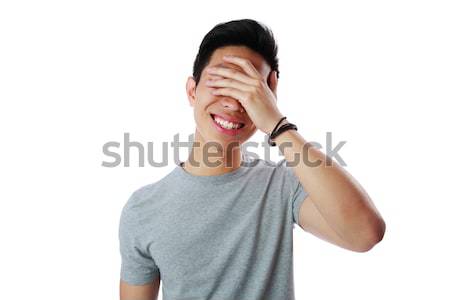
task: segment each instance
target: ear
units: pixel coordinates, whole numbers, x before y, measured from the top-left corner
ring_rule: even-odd
[[[278,79],[276,75],[277,72],[273,70],[269,73],[269,74],[267,82],[269,87],[272,91],[274,94],[276,98],[277,96],[277,91]]]
[[[186,83],[186,91],[191,108],[192,107],[193,107],[196,100],[196,83],[193,77],[191,76],[189,76]]]

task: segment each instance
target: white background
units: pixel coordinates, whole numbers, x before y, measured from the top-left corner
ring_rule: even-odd
[[[202,38],[216,23],[242,18],[257,19],[272,28],[279,45],[280,73],[278,96],[280,110],[299,126],[299,132],[309,140],[324,143],[327,130],[333,133],[333,144],[347,141],[340,153],[347,165],[346,169],[363,185],[386,221],[387,230],[383,241],[366,254],[343,250],[295,227],[295,287],[297,299],[448,299],[449,246],[448,137],[448,110],[450,74],[450,10],[444,1],[305,1],[288,4],[281,1],[186,1],[155,3],[148,1],[91,1],[3,1],[0,5],[0,115],[1,140],[0,273],[2,299],[118,299],[120,260],[118,238],[118,222],[121,209],[133,190],[159,179],[174,167],[173,158],[165,168],[131,166],[111,168],[102,167],[104,142],[123,141],[124,132],[129,132],[132,140],[143,142],[154,141],[155,147],[178,133],[183,141],[194,131],[193,115],[185,93],[185,84]],[[261,141],[264,135],[257,133],[252,140]]]

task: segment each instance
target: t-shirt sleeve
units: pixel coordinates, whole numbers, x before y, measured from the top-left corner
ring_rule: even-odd
[[[299,222],[300,222],[299,218],[299,213],[301,205],[309,194],[304,188],[302,184],[296,175],[292,167],[288,167],[287,164],[286,159],[283,159],[278,163],[281,168],[288,188],[289,188],[289,201],[292,208],[292,221],[296,223],[296,224],[300,226]]]
[[[142,246],[139,240],[139,236],[138,232],[142,229],[139,225],[139,220],[135,212],[130,209],[129,200],[122,210],[119,227],[119,236],[121,260],[121,265],[120,278],[129,284],[134,285],[142,285],[150,282],[159,274],[159,270],[154,260],[148,252]]]

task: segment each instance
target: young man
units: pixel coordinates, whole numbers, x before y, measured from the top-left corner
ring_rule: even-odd
[[[276,90],[278,75],[277,45],[269,28],[256,21],[245,19],[218,24],[203,38],[194,66],[193,77],[188,78],[186,89],[190,104],[193,108],[196,127],[194,142],[188,160],[179,164],[166,176],[160,180],[142,187],[134,192],[124,207],[121,215],[119,235],[122,258],[120,292],[122,300],[157,299],[161,279],[164,299],[255,299],[294,299],[293,270],[293,228],[294,224],[324,240],[349,250],[361,252],[367,251],[382,239],[385,229],[384,221],[361,186],[339,165],[327,163],[327,157],[317,149],[305,147],[306,141],[277,108]],[[270,135],[277,127],[279,133],[273,140],[283,153],[284,159],[278,163],[268,163],[258,158],[247,157],[240,146],[258,130]]]

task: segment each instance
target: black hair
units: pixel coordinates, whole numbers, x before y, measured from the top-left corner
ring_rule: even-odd
[[[272,71],[276,71],[277,78],[279,78],[278,61],[277,55],[278,51],[278,47],[271,30],[264,24],[251,19],[242,19],[219,23],[206,34],[201,43],[193,67],[193,76],[197,85],[200,80],[201,74],[203,70],[208,63],[214,51],[219,48],[227,46],[246,46],[262,56],[271,68]]]

